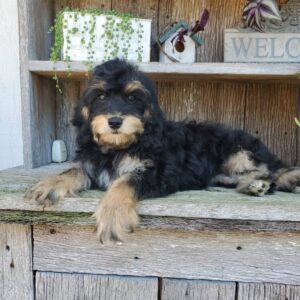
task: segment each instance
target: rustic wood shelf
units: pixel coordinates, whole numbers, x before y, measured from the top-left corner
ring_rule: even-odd
[[[200,63],[186,64],[166,63],[152,62],[150,63],[142,63],[138,64],[139,68],[146,73],[153,79],[159,81],[190,80],[239,80],[270,81],[279,80],[294,83],[300,82],[297,75],[300,71],[300,63],[292,64],[284,63],[280,64],[266,63],[261,64],[255,63]],[[52,77],[56,73],[58,77],[74,79],[78,80],[86,78],[87,68],[82,62],[71,62],[69,63],[61,61],[54,63],[50,61],[41,61],[31,60],[29,63],[29,70],[34,73],[48,77]],[[71,76],[68,76],[69,70],[71,70]],[[95,62],[94,66],[99,63]]]
[[[176,193],[167,197],[145,200],[140,202],[139,210],[139,214],[143,216],[158,218],[164,217],[168,218],[197,219],[210,220],[209,223],[214,223],[219,224],[219,221],[226,221],[231,220],[231,224],[235,230],[234,222],[248,221],[268,223],[269,222],[279,222],[284,227],[284,222],[294,222],[293,229],[300,228],[300,206],[299,195],[279,192],[273,195],[258,198],[240,194],[231,189],[217,188],[217,187],[207,191],[189,191]],[[70,214],[73,214],[74,220],[88,222],[94,222],[88,218],[95,210],[99,199],[101,199],[103,192],[96,190],[92,190],[80,193],[77,197],[68,198],[53,206],[47,207],[43,207],[35,203],[28,203],[23,200],[23,196],[26,189],[42,178],[59,173],[74,165],[70,163],[65,163],[61,164],[54,164],[30,170],[26,170],[23,168],[16,168],[5,170],[0,172],[0,221],[18,221],[20,216],[17,212],[27,213],[24,222],[52,222],[51,215],[58,213],[67,213],[66,221],[70,222]],[[249,223],[249,228],[255,229],[255,225]],[[41,218],[38,213],[50,213],[45,215]],[[58,222],[63,222],[65,218],[61,217]],[[286,224],[290,230],[292,224]],[[158,224],[162,225],[161,219]]]

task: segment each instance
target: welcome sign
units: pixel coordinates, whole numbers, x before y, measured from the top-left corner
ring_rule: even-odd
[[[285,32],[272,32],[264,33],[249,31],[245,31],[237,29],[225,29],[224,58],[224,62],[296,62],[300,63],[300,33],[295,32],[291,33]]]

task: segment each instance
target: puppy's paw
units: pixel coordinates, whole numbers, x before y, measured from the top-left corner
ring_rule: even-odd
[[[288,169],[281,169],[275,174],[276,180],[275,180],[278,190],[284,191],[287,192],[299,193],[300,189],[300,167],[292,167]]]
[[[240,184],[237,189],[240,193],[248,194],[249,195],[256,196],[260,197],[265,195],[270,190],[271,186],[271,182],[270,180],[260,179],[254,179],[244,184]]]
[[[120,201],[116,201],[112,199],[104,198],[99,205],[96,211],[93,216],[96,220],[97,236],[101,243],[107,243],[113,241],[123,241],[127,234],[133,232],[134,228],[138,227],[139,219],[135,207],[130,201],[123,203]]]
[[[73,191],[70,190],[69,186],[62,181],[59,176],[43,180],[34,185],[34,186],[25,193],[24,200],[32,202],[36,202],[42,205],[52,205],[62,199],[68,194],[73,194]]]

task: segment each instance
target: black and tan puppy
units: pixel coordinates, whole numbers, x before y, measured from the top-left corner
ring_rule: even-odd
[[[114,59],[96,67],[91,81],[85,91],[75,113],[74,123],[78,131],[77,142],[78,146],[77,157],[80,167],[72,169],[58,176],[41,181],[27,192],[26,197],[42,203],[53,202],[95,185],[100,189],[107,190],[94,215],[96,219],[98,236],[101,242],[112,240],[122,240],[125,233],[130,232],[138,225],[138,216],[136,212],[137,201],[143,198],[162,196],[178,191],[202,189],[214,184],[236,187],[238,192],[256,196],[261,196],[276,189],[295,193],[300,183],[300,168],[290,168],[270,153],[260,140],[240,130],[234,130],[218,124],[198,123],[192,122],[188,123],[167,121],[158,105],[154,86],[150,79],[126,61]]]

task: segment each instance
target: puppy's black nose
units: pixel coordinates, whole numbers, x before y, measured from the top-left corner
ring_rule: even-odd
[[[108,123],[111,129],[119,129],[121,126],[123,121],[122,118],[118,117],[111,117],[108,121]]]

